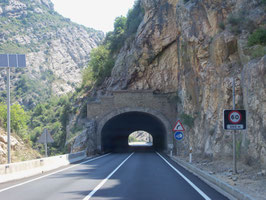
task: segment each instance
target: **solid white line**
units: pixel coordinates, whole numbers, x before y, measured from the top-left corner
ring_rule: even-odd
[[[157,155],[159,155],[174,171],[175,171],[188,183],[206,200],[211,200],[211,198],[210,198],[201,190],[193,183],[184,175],[172,165],[162,156],[157,152],[156,151]]]
[[[1,190],[0,189],[0,193],[13,188],[29,183],[43,178],[47,177],[51,175],[53,175],[60,172],[73,168],[82,164],[83,164],[99,159],[108,155],[110,155],[110,153],[97,157],[86,161],[85,161],[63,169],[49,174],[33,179],[22,183],[18,184],[5,188]]]
[[[83,200],[88,200],[98,191],[111,176],[125,163],[134,153],[134,152],[130,154],[118,167],[114,170],[103,180],[93,189],[94,190],[90,192]]]

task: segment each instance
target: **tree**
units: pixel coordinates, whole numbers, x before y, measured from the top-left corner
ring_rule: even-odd
[[[125,39],[125,32],[126,28],[127,18],[123,16],[122,16],[115,18],[114,26],[114,30],[113,32],[109,32],[107,35],[105,43],[108,45],[111,52],[111,53],[115,53],[123,46]]]
[[[140,24],[143,19],[144,14],[144,10],[141,6],[140,1],[136,1],[133,8],[129,10],[127,14],[126,29],[127,37],[128,37],[133,34],[135,34]]]
[[[83,76],[83,83],[87,83],[90,75],[92,78],[96,83],[97,84],[99,84],[103,82],[105,78],[111,75],[111,71],[114,65],[114,61],[110,54],[110,51],[104,46],[102,45],[97,48],[93,49],[91,53],[91,59],[88,66],[88,69],[85,69],[87,73],[86,72]],[[90,74],[91,72],[92,74],[91,76]]]
[[[13,104],[11,107],[11,130],[12,130],[21,135],[23,135],[23,132],[28,129],[27,123],[29,119],[29,115],[25,112],[22,106],[18,104]],[[1,103],[0,106],[0,120],[5,129],[7,128],[7,107],[5,104]]]

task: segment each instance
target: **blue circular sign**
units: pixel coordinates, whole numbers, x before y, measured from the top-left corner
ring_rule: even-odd
[[[178,140],[182,140],[184,136],[183,133],[184,132],[176,132],[175,135],[175,139]]]

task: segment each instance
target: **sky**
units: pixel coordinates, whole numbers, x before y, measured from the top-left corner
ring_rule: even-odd
[[[55,10],[63,16],[71,19],[71,21],[81,24],[87,27],[93,28],[97,30],[100,30],[106,33],[106,32],[113,31],[113,25],[115,18],[122,15],[125,16],[130,8],[132,8],[135,0],[52,0]]]

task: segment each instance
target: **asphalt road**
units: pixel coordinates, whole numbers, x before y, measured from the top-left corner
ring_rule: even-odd
[[[0,200],[40,200],[81,199],[85,200],[89,199],[96,200],[159,200],[174,200],[178,199],[183,200],[187,199],[192,200],[208,199],[219,200],[228,199],[207,185],[199,179],[169,159],[165,155],[154,152],[134,152],[136,153],[110,154],[97,159],[89,160],[76,165],[71,166],[71,168],[49,175],[32,179],[6,184],[0,184]]]

